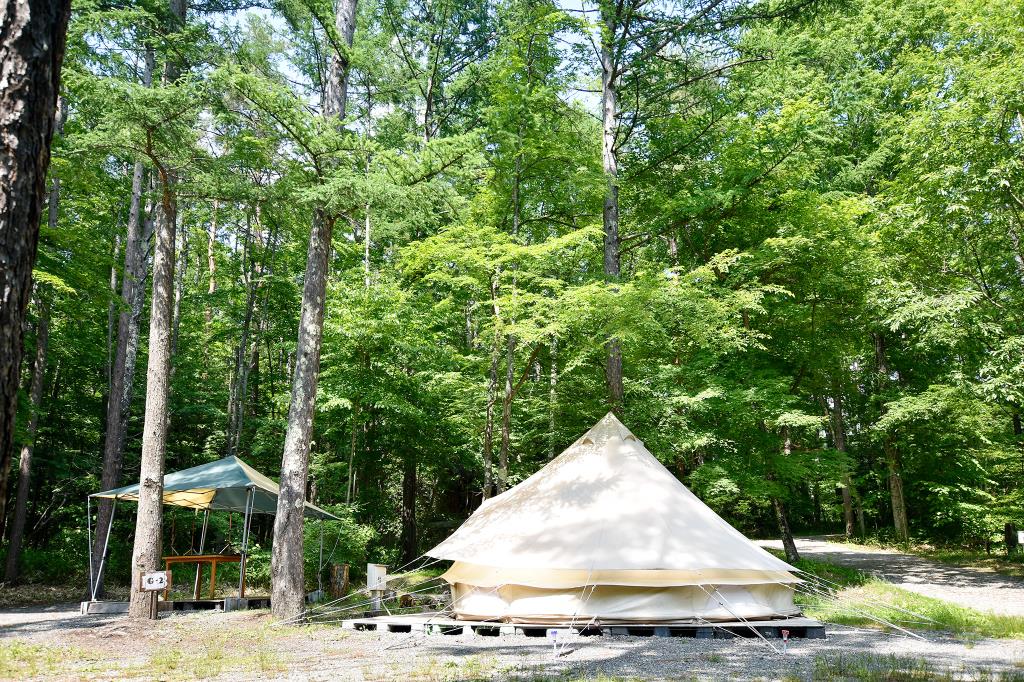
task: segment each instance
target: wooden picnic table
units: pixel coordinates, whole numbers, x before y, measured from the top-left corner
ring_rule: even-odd
[[[218,563],[241,563],[242,555],[213,554],[211,555],[195,555],[167,556],[163,557],[166,569],[170,570],[172,564],[196,564],[198,572],[194,590],[194,599],[199,599],[202,570],[203,565],[208,563],[211,567],[210,578],[210,590],[209,595],[211,599],[215,598],[216,573]],[[240,597],[244,598],[245,590],[245,578],[243,573],[241,584]],[[169,598],[169,588],[163,592],[165,601]]]

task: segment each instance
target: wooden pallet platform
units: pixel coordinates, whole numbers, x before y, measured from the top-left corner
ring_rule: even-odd
[[[615,624],[587,625],[583,623],[567,625],[464,621],[428,614],[398,616],[380,616],[342,620],[342,629],[404,633],[417,632],[434,635],[463,636],[494,636],[519,635],[542,638],[573,634],[580,635],[682,637],[709,639],[718,639],[738,637],[756,637],[755,631],[765,638],[774,639],[782,638],[784,629],[790,638],[825,639],[825,624],[812,619],[796,617],[787,619],[741,622],[701,623]]]

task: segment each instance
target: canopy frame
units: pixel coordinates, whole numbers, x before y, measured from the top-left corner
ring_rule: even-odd
[[[109,543],[109,539],[117,506],[117,495],[113,499],[112,506],[99,565],[96,569],[96,575],[94,576],[93,570],[91,508],[91,496],[87,500],[87,532],[90,582],[90,600],[96,601],[96,592],[102,579]]]
[[[250,541],[252,516],[256,513],[275,515],[279,485],[234,456],[230,456],[209,463],[165,475],[161,499],[163,505],[181,506],[204,512],[199,548],[200,554],[204,551],[208,533],[210,510],[240,511],[244,514],[240,553],[239,597],[244,599],[246,567]],[[90,600],[95,601],[105,566],[114,517],[119,500],[138,501],[140,485],[136,484],[87,495],[87,526]],[[113,500],[98,566],[94,566],[92,508],[92,498]],[[318,569],[318,584],[322,586],[323,520],[340,520],[337,516],[305,501],[303,517],[318,518],[320,534],[320,565]],[[193,593],[198,591],[201,567],[197,562]],[[238,508],[238,495],[244,488],[245,494],[243,509]],[[221,491],[228,493],[228,499],[218,504],[218,495]],[[257,509],[257,493],[261,493],[261,501]]]

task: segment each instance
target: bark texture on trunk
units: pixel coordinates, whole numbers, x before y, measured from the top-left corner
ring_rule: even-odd
[[[558,396],[557,392],[558,374],[558,367],[557,362],[558,352],[557,337],[553,336],[550,345],[549,402],[549,417],[548,454],[549,460],[554,458],[558,454],[556,450],[557,445],[555,432],[557,423]]]
[[[898,539],[902,542],[909,542],[909,526],[902,480],[902,462],[892,435],[886,435],[883,440],[883,450],[886,460],[894,527]],[[885,340],[881,334],[875,333],[873,337],[876,365],[879,381],[879,388],[884,390],[890,382],[890,370],[887,363]],[[885,414],[886,410],[883,404],[880,411],[881,415]]]
[[[830,415],[830,419],[833,436],[833,440],[836,450],[843,453],[847,453],[845,426],[842,397],[838,391],[834,391],[833,402],[833,408]],[[841,490],[845,532],[846,537],[853,537],[855,530],[855,522],[852,478],[849,472],[845,471],[842,476],[842,483]]]
[[[416,498],[417,488],[417,459],[415,453],[408,453],[403,460],[402,500],[401,521],[402,526],[401,537],[402,563],[406,564],[416,559],[419,554],[417,548]]]
[[[791,563],[797,562],[800,558],[788,520],[788,514],[784,503],[780,498],[772,497],[772,503],[783,544],[784,549],[787,561]]]
[[[46,192],[46,183],[70,6],[70,0],[8,0],[0,19],[0,178],[0,480],[4,491],[13,453],[13,439],[23,345],[23,325],[31,293],[32,271],[36,258],[41,215]],[[0,495],[0,519],[4,514],[7,495]]]
[[[112,394],[113,358],[113,352],[115,341],[115,335],[118,310],[117,298],[119,274],[117,264],[120,255],[121,239],[120,234],[115,234],[109,284],[110,294],[110,300],[108,304],[106,374],[108,395],[107,400],[108,409]]]
[[[799,555],[789,523],[787,510],[784,502],[780,497],[773,495],[771,501],[775,514],[787,560],[792,563],[799,560]],[[789,457],[792,451],[792,441],[786,428],[783,432],[783,457]],[[770,481],[776,481],[775,473],[771,472],[765,477]]]
[[[335,218],[321,207],[315,211],[310,239],[301,309],[295,367],[282,462],[278,503],[274,526],[271,566],[273,616],[283,619],[299,615],[304,607],[305,586],[303,566],[303,505],[308,471],[324,314],[329,255]],[[324,96],[324,115],[339,122],[344,119],[350,61],[348,52],[351,48],[355,27],[357,0],[340,0],[336,7],[335,27],[342,40],[343,54],[333,54],[328,70],[327,85]]]
[[[177,263],[175,269],[174,299],[172,317],[172,334],[171,349],[172,357],[177,354],[180,324],[181,301],[184,295],[184,278],[188,260],[188,252],[189,246],[186,229],[176,231],[181,240],[178,249]]]
[[[159,570],[162,545],[162,497],[166,444],[169,416],[168,412],[173,325],[176,210],[175,199],[169,178],[164,173],[162,202],[157,222],[156,241],[153,268],[153,284],[149,338],[149,353],[140,478],[140,487],[132,564],[132,586],[129,614],[131,618],[155,618],[156,614],[151,608],[151,595],[138,589],[138,574]]]
[[[282,619],[296,616],[302,611],[305,593],[303,547],[303,517],[320,357],[329,252],[334,219],[321,209],[317,209],[310,239],[303,294],[295,368],[282,463],[279,494],[272,549],[272,611],[275,616]]]
[[[234,378],[231,384],[228,410],[229,420],[227,442],[227,455],[232,456],[237,455],[241,440],[245,409],[248,393],[248,379],[253,365],[250,359],[253,353],[250,337],[258,292],[256,260],[252,254],[251,226],[247,232],[245,250],[249,255],[249,262],[244,275],[247,290],[246,304],[241,332],[235,355]],[[263,268],[262,263],[258,269],[261,275]]]
[[[142,162],[136,162],[133,169],[132,190],[126,236],[116,340],[107,406],[101,484],[102,490],[110,490],[120,485],[127,430],[131,407],[138,350],[140,325],[145,299],[145,281],[147,277],[147,253],[154,223],[148,220],[142,200],[145,183],[145,171]],[[101,499],[98,503],[96,527],[93,543],[93,571],[97,598],[103,596],[102,552],[106,544],[107,529],[113,508],[111,500]],[[154,57],[150,49],[146,55],[145,86],[151,85]]]
[[[160,167],[161,202],[157,221],[153,268],[153,281],[149,337],[146,399],[140,474],[140,486],[131,571],[131,594],[128,614],[131,619],[156,618],[155,594],[140,591],[138,574],[158,570],[162,554],[163,482],[168,427],[175,289],[175,255],[177,210],[174,172]],[[186,0],[170,0],[170,12],[178,26],[185,24]],[[173,58],[168,60],[164,74],[164,83],[174,83],[180,74],[180,64]]]
[[[484,473],[483,496],[484,501],[492,496],[494,484],[493,477],[493,453],[494,409],[497,398],[497,379],[500,354],[500,342],[496,334],[490,365],[488,383],[488,397],[486,410],[482,452]]]
[[[618,66],[614,57],[614,47],[612,43],[618,24],[616,5],[610,4],[602,8],[602,19],[604,27],[601,49],[602,83],[602,160],[606,181],[606,188],[603,207],[604,251],[604,273],[611,282],[620,277],[620,258],[617,143],[618,121],[617,95],[618,81]],[[611,338],[606,341],[606,359],[605,374],[610,408],[621,417],[624,401],[622,356],[619,339]]]
[[[219,206],[219,202],[214,199],[212,210],[211,220],[208,229],[207,257],[208,273],[208,286],[207,290],[208,298],[204,310],[204,317],[208,336],[213,313],[212,306],[212,300],[213,296],[216,292],[216,272],[215,247],[217,236],[217,214]]]
[[[514,368],[516,341],[514,336],[508,335],[506,339],[506,361],[505,384],[502,405],[501,436],[499,454],[497,480],[497,494],[501,494],[507,489],[509,452],[510,448],[511,408],[513,398],[514,374]]]
[[[892,504],[894,528],[900,541],[905,542],[909,541],[909,526],[906,508],[902,475],[902,465],[899,453],[892,439],[887,437],[883,442],[883,448],[886,458],[888,473],[888,480]]]
[[[18,566],[25,528],[32,459],[44,384],[49,331],[49,306],[47,301],[40,300],[36,340],[36,352],[33,368],[30,394],[31,414],[27,430],[27,441],[21,448],[16,502],[11,527],[4,581],[9,584],[14,583],[18,577]]]

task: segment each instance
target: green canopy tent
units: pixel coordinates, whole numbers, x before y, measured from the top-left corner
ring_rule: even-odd
[[[279,485],[235,456],[229,456],[219,460],[165,475],[163,485],[163,504],[203,510],[204,514],[199,553],[204,549],[210,511],[234,511],[244,514],[242,537],[240,575],[240,592],[244,574],[251,517],[254,514],[276,514],[279,491]],[[118,500],[138,502],[140,485],[136,484],[90,495],[87,501],[90,579],[90,595],[93,600],[104,565],[114,513]],[[112,499],[114,506],[111,512],[97,576],[93,575],[91,507],[92,498]],[[336,516],[307,502],[304,511],[305,518],[339,520]]]

